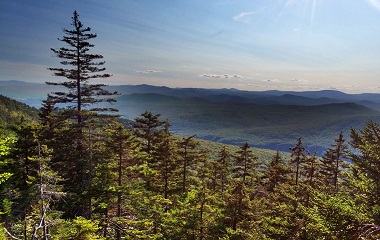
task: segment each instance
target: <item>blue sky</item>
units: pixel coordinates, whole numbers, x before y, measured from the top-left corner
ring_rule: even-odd
[[[174,87],[235,88],[249,90],[267,90],[271,89],[303,91],[308,90],[335,89],[352,93],[380,91],[380,0],[163,0],[110,0],[106,1],[84,0],[0,0],[0,80],[20,80],[32,82],[59,81],[65,80],[53,76],[46,67],[59,67],[59,61],[50,49],[62,47],[63,43],[56,39],[63,36],[62,28],[69,28],[73,11],[77,10],[84,25],[90,27],[99,36],[92,42],[96,45],[91,52],[102,54],[106,63],[107,72],[114,76],[101,82],[109,84],[142,84],[163,85]]]

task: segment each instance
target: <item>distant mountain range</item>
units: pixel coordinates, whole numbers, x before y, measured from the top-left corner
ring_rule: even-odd
[[[172,131],[178,134],[185,135],[197,134],[198,138],[239,145],[248,142],[253,146],[277,150],[287,150],[296,143],[298,137],[302,137],[303,141],[311,151],[318,150],[320,154],[331,144],[341,131],[345,132],[345,137],[349,140],[349,131],[351,127],[359,129],[367,122],[372,120],[380,123],[380,94],[348,94],[333,90],[300,92],[284,91],[243,91],[235,89],[170,88],[147,85],[121,85],[106,87],[112,91],[117,91],[121,94],[115,97],[119,101],[114,104],[124,118],[133,119],[145,111],[160,113],[163,119],[168,119],[172,126]],[[0,94],[7,96],[38,108],[41,100],[46,98],[47,93],[63,89],[44,84],[15,81],[0,81]]]
[[[355,94],[348,94],[338,91],[333,90],[311,91],[298,92],[292,91],[279,91],[275,90],[265,91],[246,91],[234,89],[213,89],[191,88],[176,88],[160,87],[148,85],[121,85],[119,86],[109,86],[108,89],[115,91],[119,91],[122,95],[126,95],[134,93],[153,93],[181,98],[202,98],[217,102],[231,101],[251,103],[262,104],[267,105],[272,104],[295,105],[300,105],[309,106],[334,103],[341,103],[348,102],[360,104],[376,110],[380,110],[380,94],[369,93]]]

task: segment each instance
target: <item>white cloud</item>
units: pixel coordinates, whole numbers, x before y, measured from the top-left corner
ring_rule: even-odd
[[[235,74],[207,74],[203,74],[200,76],[210,78],[216,78],[233,79],[239,79],[243,78],[243,76]]]
[[[162,71],[158,70],[134,70],[134,73],[136,73],[149,74],[154,73],[162,73]]]
[[[256,12],[243,12],[238,15],[234,16],[233,19],[235,21],[242,22],[248,24],[250,24],[251,20],[250,16],[256,14]]]

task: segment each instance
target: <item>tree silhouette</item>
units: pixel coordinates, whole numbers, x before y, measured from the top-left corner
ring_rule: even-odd
[[[102,89],[106,84],[90,84],[89,80],[101,78],[107,78],[112,75],[102,72],[106,69],[103,66],[105,61],[95,61],[103,58],[102,55],[89,53],[89,50],[95,46],[88,41],[97,37],[97,35],[90,32],[92,28],[83,26],[79,19],[78,13],[74,11],[71,24],[74,28],[73,30],[63,29],[65,36],[59,40],[69,45],[58,49],[51,48],[58,58],[63,59],[60,63],[65,67],[59,68],[47,68],[54,72],[55,76],[65,77],[69,81],[59,82],[45,82],[49,85],[59,85],[67,88],[70,92],[54,92],[48,97],[56,103],[70,104],[75,103],[75,115],[78,125],[84,120],[82,111],[86,106],[101,102],[114,102],[115,100],[110,97],[104,97],[116,94],[116,92],[112,92]],[[116,109],[110,108],[90,108],[89,111],[117,111]]]

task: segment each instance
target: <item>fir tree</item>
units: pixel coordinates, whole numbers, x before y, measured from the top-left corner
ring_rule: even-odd
[[[213,168],[214,172],[213,175],[213,190],[216,191],[221,191],[221,192],[225,191],[228,183],[228,178],[230,174],[231,170],[231,156],[225,146],[223,146],[220,151],[218,155],[218,158],[214,161]]]
[[[322,159],[321,173],[324,175],[324,178],[327,185],[333,188],[336,193],[339,189],[339,179],[342,178],[342,171],[348,167],[345,161],[348,157],[348,148],[345,144],[345,140],[343,137],[342,131],[339,136],[331,146],[326,152],[324,157]]]
[[[289,175],[291,172],[290,168],[285,164],[278,150],[275,155],[273,157],[264,173],[263,177],[265,189],[269,192],[274,192],[277,187],[281,184],[289,182]]]
[[[293,147],[288,149],[290,149],[292,151],[291,156],[292,158],[290,162],[291,164],[296,166],[295,179],[295,185],[298,186],[300,173],[300,167],[303,162],[305,162],[306,158],[306,154],[309,154],[309,151],[303,146],[301,138],[298,138],[297,144]]]
[[[158,140],[160,132],[163,128],[163,127],[165,123],[166,122],[159,120],[160,114],[155,114],[146,111],[139,117],[135,119],[135,123],[133,125],[133,131],[135,136],[142,141],[143,145],[142,150],[143,151],[150,155],[154,145]]]
[[[84,27],[79,18],[77,11],[74,11],[71,24],[74,28],[71,30],[67,29],[63,29],[65,36],[60,40],[68,46],[57,49],[50,49],[55,53],[57,57],[63,59],[60,63],[65,67],[59,68],[47,68],[54,72],[55,76],[65,77],[69,81],[59,82],[46,82],[50,85],[58,85],[67,88],[69,92],[54,92],[48,97],[56,103],[71,104],[75,103],[74,110],[74,115],[79,125],[84,119],[84,111],[86,107],[95,103],[104,102],[114,102],[115,100],[109,96],[116,94],[103,89],[106,84],[90,84],[90,80],[101,78],[107,78],[111,76],[110,74],[102,73],[105,69],[103,66],[105,62],[101,61],[95,62],[103,57],[102,55],[89,53],[89,51],[94,45],[88,41],[95,38],[97,34],[91,33],[91,27]],[[116,109],[110,108],[90,108],[89,111],[113,111]]]
[[[67,214],[71,217],[79,215],[91,218],[91,202],[90,191],[92,182],[94,165],[93,160],[92,138],[92,133],[97,131],[92,125],[96,119],[100,119],[109,116],[104,112],[115,111],[117,109],[109,108],[102,108],[93,105],[97,103],[107,102],[111,103],[115,101],[112,97],[117,92],[110,92],[104,89],[105,84],[92,84],[90,80],[109,78],[111,74],[103,73],[105,69],[102,55],[90,53],[91,48],[95,46],[90,41],[98,36],[91,32],[91,28],[83,25],[79,19],[78,13],[74,11],[72,19],[72,29],[63,29],[65,34],[61,40],[67,46],[56,49],[51,49],[62,61],[60,62],[63,67],[52,68],[48,68],[57,76],[66,78],[68,80],[61,82],[47,82],[47,84],[65,87],[68,92],[62,91],[50,93],[41,111],[41,116],[47,126],[48,134],[52,133],[52,123],[48,121],[52,116],[54,110],[54,106],[63,106],[63,110],[58,111],[56,120],[59,119],[59,123],[54,121],[54,131],[52,148],[56,154],[52,161],[55,170],[64,169],[63,174],[66,180],[65,188],[70,195],[72,208]]]
[[[236,152],[235,161],[235,165],[233,169],[232,177],[233,177],[232,181],[231,198],[228,205],[228,213],[231,223],[231,227],[234,231],[238,230],[238,224],[244,220],[244,216],[248,213],[246,211],[248,207],[251,197],[250,191],[253,191],[256,174],[255,172],[258,165],[256,161],[257,157],[254,156],[250,147],[248,143],[245,143],[240,150]]]
[[[197,156],[196,146],[199,144],[192,139],[196,136],[194,135],[189,137],[183,139],[179,144],[180,149],[180,153],[182,160],[182,193],[186,193],[186,187],[188,184],[188,169],[193,161]]]
[[[350,157],[354,164],[354,168],[353,177],[356,179],[355,186],[358,190],[358,195],[362,195],[367,204],[368,209],[370,209],[374,224],[380,225],[380,125],[371,121],[366,124],[366,126],[359,132],[354,129],[351,130],[351,141],[350,143],[354,150]]]
[[[258,165],[257,161],[256,163],[257,158],[253,154],[249,144],[245,143],[241,148],[240,150],[236,152],[235,161],[236,161],[235,166],[233,170],[233,176],[235,179],[239,179],[244,185],[249,185],[253,183],[254,177],[253,171]]]
[[[165,122],[164,129],[160,135],[160,141],[156,144],[154,152],[156,153],[155,155],[156,162],[154,166],[157,172],[154,185],[156,185],[158,192],[162,194],[165,199],[168,199],[170,195],[179,192],[179,180],[180,172],[179,155],[177,145],[177,141],[173,137],[169,131],[170,124]]]
[[[150,112],[144,112],[140,117],[135,119],[135,123],[133,125],[133,133],[136,138],[141,142],[141,151],[145,154],[145,158],[143,163],[141,163],[142,173],[146,182],[146,186],[148,190],[152,190],[152,183],[154,177],[157,173],[155,167],[158,161],[156,152],[154,152],[160,140],[162,131],[164,130],[165,121],[159,120],[160,114],[154,114]]]

